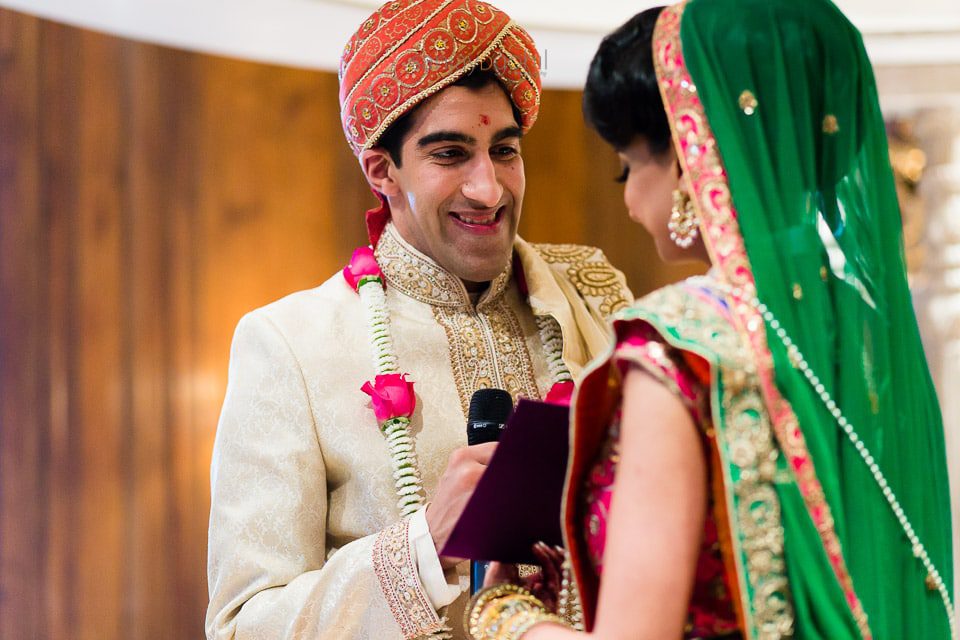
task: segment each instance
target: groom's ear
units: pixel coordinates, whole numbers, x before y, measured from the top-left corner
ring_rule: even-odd
[[[359,158],[361,169],[371,187],[385,196],[390,197],[400,195],[400,187],[396,175],[396,166],[389,152],[378,146],[361,152]]]

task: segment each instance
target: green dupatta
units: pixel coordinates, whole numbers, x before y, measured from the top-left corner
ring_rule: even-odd
[[[665,9],[656,27],[654,50],[658,78],[685,176],[690,184],[708,251],[734,295],[735,315],[751,344],[777,441],[796,481],[777,484],[785,533],[785,557],[796,618],[796,638],[949,638],[946,599],[952,582],[948,486],[941,418],[919,338],[906,279],[898,208],[872,71],[857,29],[827,0],[695,0]],[[833,398],[870,453],[923,546],[914,549],[873,473],[822,402],[824,392]],[[780,323],[824,386],[818,393],[791,361],[782,341],[756,308],[758,299]],[[926,553],[939,575],[930,575],[916,555]]]

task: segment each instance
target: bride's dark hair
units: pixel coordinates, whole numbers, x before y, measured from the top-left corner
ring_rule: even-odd
[[[654,7],[638,14],[603,39],[591,63],[583,97],[583,111],[586,122],[616,149],[623,149],[639,136],[645,139],[653,153],[664,153],[670,146],[670,130],[655,75],[653,63],[652,38],[657,18],[664,7]]]

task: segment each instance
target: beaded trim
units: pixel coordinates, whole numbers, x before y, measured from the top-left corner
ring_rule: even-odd
[[[941,597],[948,618],[952,638],[957,636],[955,611],[948,588],[939,571],[929,556],[925,546],[914,530],[903,508],[872,454],[857,432],[854,426],[845,418],[842,411],[808,363],[802,353],[769,308],[754,295],[747,295],[742,289],[721,284],[731,298],[748,303],[760,313],[770,328],[782,342],[791,361],[804,376],[826,407],[868,468],[911,545],[912,553],[923,565],[927,573],[927,581],[932,584]]]
[[[374,570],[380,583],[381,590],[395,620],[400,627],[403,638],[407,640],[421,638],[452,639],[452,634],[446,618],[439,616],[415,579],[411,579],[411,571],[415,571],[410,549],[409,534],[409,520],[403,520],[382,531],[375,540],[372,552]]]

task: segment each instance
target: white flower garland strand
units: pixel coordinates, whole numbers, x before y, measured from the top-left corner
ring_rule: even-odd
[[[398,501],[397,505],[403,517],[413,514],[426,503],[413,439],[410,433],[410,420],[406,417],[398,417],[383,422],[382,429],[390,454]],[[390,333],[390,318],[387,310],[385,291],[379,278],[365,278],[358,287],[358,293],[364,308],[373,355],[376,375],[396,374],[400,372]]]
[[[537,315],[535,319],[541,341],[547,361],[551,377],[554,383],[572,381],[572,376],[563,360],[562,353],[563,340],[559,325],[553,316],[546,315]]]
[[[928,573],[927,579],[939,593],[946,611],[951,631],[951,637],[956,637],[956,623],[955,612],[947,586],[940,573],[930,558],[925,547],[913,528],[903,508],[875,459],[850,422],[846,419],[841,410],[807,362],[803,355],[769,308],[754,295],[745,295],[743,289],[721,284],[722,288],[735,299],[746,301],[758,311],[786,348],[788,356],[805,377],[856,450],[872,475],[911,545],[912,554],[921,562]]]

